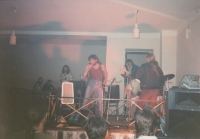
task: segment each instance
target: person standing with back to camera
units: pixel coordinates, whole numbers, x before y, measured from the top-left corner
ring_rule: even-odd
[[[103,90],[102,90],[106,83],[108,74],[106,69],[105,65],[104,65],[100,62],[98,57],[94,54],[93,54],[88,57],[89,63],[86,67],[84,72],[83,75],[84,80],[87,76],[88,81],[87,84],[87,86],[83,103],[83,106],[87,104],[89,100],[88,100],[92,95],[94,92],[94,97],[97,98],[98,98],[97,103],[97,108],[95,110],[95,115],[102,116],[103,116]]]
[[[136,79],[139,79],[140,81],[141,90],[142,90],[140,95],[139,100],[143,100],[142,101],[138,103],[143,109],[144,104],[147,103],[146,101],[150,100],[153,101],[157,101],[157,98],[162,90],[163,87],[165,82],[163,73],[162,69],[158,66],[158,62],[157,62],[155,57],[153,54],[149,53],[146,57],[146,63],[142,64],[139,69],[136,75]],[[154,107],[157,103],[158,102],[150,102],[151,107]]]

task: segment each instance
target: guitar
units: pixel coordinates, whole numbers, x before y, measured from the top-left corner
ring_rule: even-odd
[[[127,71],[124,65],[123,64],[120,68],[121,71],[125,72],[124,76],[127,78],[130,78],[130,72]]]
[[[141,90],[140,85],[140,80],[136,79],[131,80],[130,82],[126,87],[127,90],[130,90],[127,92],[128,91],[124,91],[125,94],[129,94],[129,92],[131,96],[136,96],[139,92]],[[131,74],[126,70],[125,66],[121,66],[120,69],[122,71],[126,73],[126,76],[128,73],[130,79]],[[131,91],[130,89],[131,87]]]

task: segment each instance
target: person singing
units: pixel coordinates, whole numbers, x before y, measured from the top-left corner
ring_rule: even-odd
[[[87,76],[88,81],[87,84],[87,86],[83,103],[83,106],[87,104],[89,100],[89,99],[86,98],[90,98],[94,92],[94,97],[99,99],[95,102],[97,102],[97,108],[95,110],[95,115],[99,116],[103,116],[103,93],[102,86],[105,86],[107,79],[108,74],[105,66],[100,62],[98,57],[94,54],[93,54],[88,57],[89,63],[86,67],[84,72],[83,75],[84,80]]]

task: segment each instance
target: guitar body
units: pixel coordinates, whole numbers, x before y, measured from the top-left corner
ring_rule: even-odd
[[[133,79],[135,80],[131,80],[131,85],[132,89],[131,93],[132,91],[134,95],[137,95],[140,91],[141,90],[140,85],[140,81],[137,79]]]
[[[140,85],[140,81],[137,79],[131,80],[131,84],[130,82],[126,87],[126,90],[130,90],[128,91],[124,91],[126,95],[127,93],[128,97],[130,94],[131,97],[135,97],[140,91],[141,90]]]

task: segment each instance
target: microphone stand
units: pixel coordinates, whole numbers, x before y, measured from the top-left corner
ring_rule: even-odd
[[[110,124],[108,120],[108,111],[110,103],[110,101],[111,100],[108,100],[107,103],[106,117],[106,121]],[[109,97],[108,95],[108,99],[109,99],[110,99],[110,98],[111,86],[116,79],[117,78],[114,78],[109,86],[110,88],[109,92],[108,93]]]
[[[133,88],[131,82],[131,77],[132,76],[128,77],[130,86],[128,96],[127,94],[128,99],[127,97],[128,101],[128,121],[130,121],[131,111],[132,107],[132,103],[131,98],[132,100],[131,96],[131,92]]]

